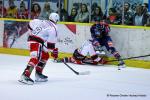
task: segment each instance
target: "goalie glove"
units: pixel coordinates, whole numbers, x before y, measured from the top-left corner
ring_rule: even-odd
[[[54,48],[52,52],[51,51],[51,56],[55,59],[59,58],[58,57],[58,48]]]

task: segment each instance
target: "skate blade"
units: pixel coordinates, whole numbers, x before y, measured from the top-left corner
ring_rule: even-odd
[[[29,85],[33,85],[35,83],[27,82],[26,82],[22,80],[18,80],[19,82],[25,84]]]
[[[35,82],[47,82],[49,80],[47,79],[36,79]]]
[[[126,65],[121,65],[123,66],[118,66],[118,70],[125,69],[126,67]]]

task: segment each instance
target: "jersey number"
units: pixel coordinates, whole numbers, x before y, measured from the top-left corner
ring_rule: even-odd
[[[32,31],[33,36],[34,35],[36,35],[43,30],[42,29],[41,27],[37,27],[36,29]]]

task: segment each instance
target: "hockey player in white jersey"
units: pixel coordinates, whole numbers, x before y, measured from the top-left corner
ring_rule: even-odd
[[[104,59],[99,57],[99,55],[105,55],[105,53],[102,49],[98,41],[90,40],[86,40],[82,45],[81,47],[76,49],[74,52],[72,57],[59,58],[56,60],[54,61],[59,62],[69,62],[79,64],[90,64],[94,65],[107,63]]]
[[[56,25],[59,20],[59,15],[56,13],[51,13],[49,17],[49,20],[43,20],[35,19],[29,22],[28,29],[29,27],[30,33],[28,39],[29,49],[30,47],[30,55],[31,57],[22,75],[21,74],[21,79],[19,81],[23,83],[29,84],[33,84],[34,82],[30,77],[31,74],[34,68],[35,68],[35,81],[40,82],[44,82],[48,80],[48,77],[42,73],[46,63],[49,58],[49,53],[47,52],[51,51],[52,52],[51,54],[54,58],[55,60],[58,56],[58,50],[59,49],[55,48],[55,44],[57,41],[57,35],[58,35],[57,31],[57,27]]]

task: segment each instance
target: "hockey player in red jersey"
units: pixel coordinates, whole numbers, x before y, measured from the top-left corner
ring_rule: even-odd
[[[35,81],[40,82],[44,82],[48,80],[48,77],[45,75],[43,75],[43,70],[45,66],[47,61],[49,58],[49,53],[47,52],[51,51],[52,52],[51,54],[54,58],[55,60],[58,56],[58,50],[59,49],[55,48],[55,44],[57,41],[57,35],[58,35],[57,31],[57,27],[56,25],[59,20],[59,15],[56,13],[51,13],[49,16],[49,20],[43,20],[35,19],[29,22],[28,28],[29,28],[30,33],[28,38],[28,42],[30,50],[30,55],[31,57],[22,75],[21,74],[21,79],[19,81],[23,83],[29,84],[33,84],[34,82],[30,77],[31,74],[34,68],[35,68]]]
[[[105,55],[105,53],[106,52],[102,51],[102,49],[97,41],[92,40],[88,40],[84,42],[81,47],[76,49],[73,54],[72,57],[59,58],[54,61],[59,62],[69,62],[77,64],[93,64],[91,65],[103,64],[107,62],[102,58],[99,57],[99,55]]]

